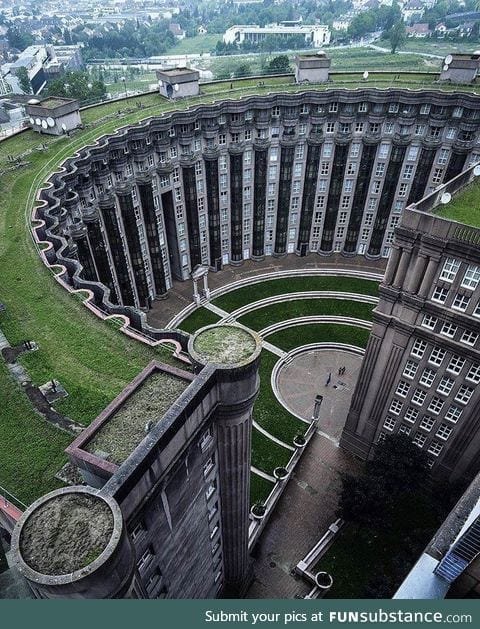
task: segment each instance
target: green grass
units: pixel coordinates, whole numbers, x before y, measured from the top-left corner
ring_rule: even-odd
[[[361,347],[365,347],[367,343],[369,335],[369,331],[351,326],[335,324],[309,324],[286,329],[275,333],[267,337],[268,342],[282,349],[287,352],[297,347],[313,343],[324,342],[329,342],[351,344]]]
[[[0,424],[1,428],[0,449],[0,485],[27,505],[44,493],[62,485],[54,479],[54,475],[67,460],[64,450],[72,440],[72,436],[51,426],[42,418],[34,413],[27,397],[11,377],[4,363],[0,361]]]
[[[292,454],[292,452],[277,444],[257,430],[255,427],[252,431],[252,465],[265,472],[272,474],[274,469],[279,466],[286,466]]]
[[[311,291],[335,291],[350,292],[374,296],[378,296],[378,283],[374,281],[354,278],[338,275],[340,276],[298,276],[273,279],[257,283],[228,292],[213,300],[214,304],[228,312],[232,312],[237,309],[252,302],[252,292],[256,301],[272,296],[294,292]]]
[[[279,358],[267,350],[263,350],[261,355],[260,370],[260,380],[261,384],[259,394],[255,403],[253,414],[255,421],[271,434],[289,445],[293,445],[293,438],[298,434],[304,434],[308,427],[308,425],[292,415],[282,406],[275,396],[270,384],[272,371]]]
[[[480,183],[475,181],[463,190],[454,196],[448,205],[440,205],[435,209],[433,213],[438,216],[476,227],[480,227],[480,208],[479,204],[480,190]]]
[[[277,303],[257,309],[239,318],[238,322],[256,330],[261,330],[272,324],[303,316],[324,315],[331,315],[346,316],[366,320],[372,320],[372,310],[375,305],[349,300],[343,300],[330,298],[320,299],[301,299]]]
[[[126,85],[121,81],[106,83],[106,91],[114,96],[124,96],[126,88],[129,91],[135,90],[142,91],[148,91],[151,84],[157,84],[156,73],[144,73],[140,77],[126,81]]]
[[[202,327],[219,322],[220,317],[206,308],[202,307],[195,310],[185,319],[181,323],[178,327],[185,332],[192,334]]]
[[[257,475],[252,473],[250,480],[250,504],[252,505],[260,502],[264,502],[274,487],[273,483]]]
[[[217,33],[218,34],[207,34],[203,35],[197,35],[193,37],[186,38],[178,42],[174,47],[170,48],[166,54],[169,56],[180,55],[209,53],[213,51],[218,41],[222,41],[222,35]]]

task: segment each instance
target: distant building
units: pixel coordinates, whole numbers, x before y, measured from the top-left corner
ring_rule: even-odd
[[[332,24],[333,30],[340,31],[347,31],[351,23],[351,18],[349,17],[341,17],[336,19],[335,19]]]
[[[207,34],[208,31],[206,27],[202,25],[200,25],[197,29],[197,34],[202,35]]]
[[[444,23],[440,23],[436,25],[434,30],[439,36],[443,36],[447,33],[448,29]]]
[[[235,25],[226,30],[223,36],[223,42],[226,44],[242,44],[247,41],[253,43],[259,43],[269,36],[274,36],[286,38],[296,35],[300,35],[304,36],[306,44],[318,47],[329,44],[331,36],[330,30],[327,25],[300,25],[290,26],[275,24],[272,24],[262,27],[255,25]]]
[[[420,0],[410,0],[405,4],[401,10],[402,15],[404,22],[409,22],[414,19],[418,19],[422,18],[425,12],[425,4]]]
[[[173,99],[198,95],[199,93],[199,72],[191,69],[178,67],[180,68],[164,70],[157,70],[156,73],[158,81],[159,93],[166,98]]]
[[[430,36],[431,32],[428,23],[418,23],[406,28],[407,36],[417,38],[425,38]]]
[[[51,135],[61,135],[76,129],[81,123],[78,100],[56,97],[48,97],[40,101],[36,99],[31,99],[27,104],[25,108],[26,113],[29,118],[29,122],[32,129],[40,133]]]
[[[324,53],[316,53],[318,54],[304,55],[300,55],[296,57],[295,64],[295,77],[296,83],[321,83],[329,81],[329,71],[331,63],[331,59]]]
[[[439,78],[440,81],[449,81],[453,83],[467,84],[473,82],[477,77],[480,65],[480,51],[472,54],[463,54],[463,53],[448,55],[444,58],[442,71]]]
[[[180,25],[177,23],[172,23],[169,25],[169,29],[176,39],[181,40],[182,40],[186,37],[186,33],[184,29],[182,29]]]

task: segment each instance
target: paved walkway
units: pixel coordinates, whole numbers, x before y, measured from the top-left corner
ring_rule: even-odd
[[[349,352],[334,350],[313,349],[294,356],[291,362],[282,366],[278,374],[277,383],[283,404],[291,412],[305,419],[311,419],[316,395],[322,395],[323,399],[320,415],[319,429],[338,442],[345,422],[354,388],[362,362],[363,357]],[[338,375],[338,370],[343,366],[347,367],[344,375]],[[331,381],[327,387],[326,383],[331,373]]]
[[[313,269],[325,267],[336,267],[340,269],[356,269],[378,273],[383,273],[386,265],[386,259],[370,261],[361,256],[347,258],[337,254],[326,257],[313,253],[305,257],[300,257],[293,254],[280,258],[269,256],[262,261],[245,260],[240,266],[226,265],[221,272],[210,272],[208,276],[209,288],[213,290],[238,280],[266,273],[294,269]],[[165,299],[153,301],[152,309],[147,313],[148,324],[158,328],[164,328],[168,322],[184,308],[193,301],[193,289],[192,280],[174,281],[172,289],[168,293]]]
[[[350,455],[337,447],[329,440],[319,434],[315,434],[288,485],[254,551],[254,564],[255,580],[248,592],[246,598],[253,599],[286,599],[305,595],[311,588],[303,580],[291,574],[294,567],[316,543],[327,528],[335,519],[335,512],[341,487],[340,474],[344,472],[357,472],[361,464]]]

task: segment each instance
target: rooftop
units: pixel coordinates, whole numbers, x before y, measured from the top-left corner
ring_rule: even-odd
[[[48,97],[38,102],[38,106],[45,108],[52,109],[74,102],[74,100],[66,98],[58,97]]]
[[[114,519],[109,505],[102,499],[88,493],[66,493],[55,495],[43,503],[29,515],[21,531],[20,548],[24,562],[35,571],[45,575],[66,575],[88,566],[105,550],[112,536]]]
[[[190,380],[176,376],[168,371],[156,370],[146,377],[139,386],[129,387],[116,400],[116,404],[89,441],[85,445],[83,449],[93,454],[98,454],[117,465],[121,464],[147,435],[149,422],[157,423],[190,383]]]
[[[434,214],[440,217],[455,221],[479,228],[480,226],[480,182],[477,178],[465,188],[453,196],[451,201],[444,205],[437,206],[433,211]]]

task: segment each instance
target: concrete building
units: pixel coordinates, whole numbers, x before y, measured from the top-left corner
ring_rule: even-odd
[[[478,412],[480,401],[480,273],[480,229],[466,226],[436,215],[437,211],[450,201],[451,195],[480,174],[478,166],[472,166],[415,204],[407,208],[397,229],[384,280],[380,287],[380,302],[374,312],[374,323],[340,445],[363,458],[370,458],[377,443],[390,433],[403,433],[411,436],[414,443],[429,454],[432,470],[437,477],[451,481],[470,479],[480,471],[480,427]],[[454,206],[450,215],[455,216]]]
[[[31,128],[40,133],[52,135],[60,135],[65,134],[77,128],[81,123],[79,104],[77,100],[58,97],[48,97],[42,100],[32,99],[25,105],[25,112],[28,117]]]
[[[170,99],[183,98],[191,96],[195,96],[199,94],[199,71],[179,67],[174,69],[160,70],[156,71],[160,95]]]
[[[320,52],[314,55],[297,55],[295,62],[295,79],[296,83],[319,83],[328,82],[329,78],[329,71],[331,63],[331,59],[322,52]]]
[[[331,35],[328,25],[307,25],[303,24],[299,25],[292,25],[272,24],[262,27],[255,25],[236,25],[231,27],[226,30],[223,36],[223,42],[226,44],[242,44],[247,41],[254,43],[259,43],[267,37],[272,36],[286,38],[296,35],[302,35],[305,39],[305,43],[314,47],[320,47],[329,44]]]
[[[448,81],[453,83],[466,84],[472,83],[477,77],[480,65],[480,52],[476,52],[472,54],[454,54],[448,55],[444,58],[442,70],[439,80],[442,81]]]
[[[258,370],[261,343],[260,338],[236,325],[204,327],[189,340],[189,353],[194,365],[194,374],[153,362],[134,380],[72,444],[67,450],[73,463],[78,465],[89,486],[56,490],[32,504],[23,515],[12,535],[12,547],[18,561],[17,567],[38,598],[196,598],[241,597],[253,578],[248,546],[252,409],[259,385]]]

